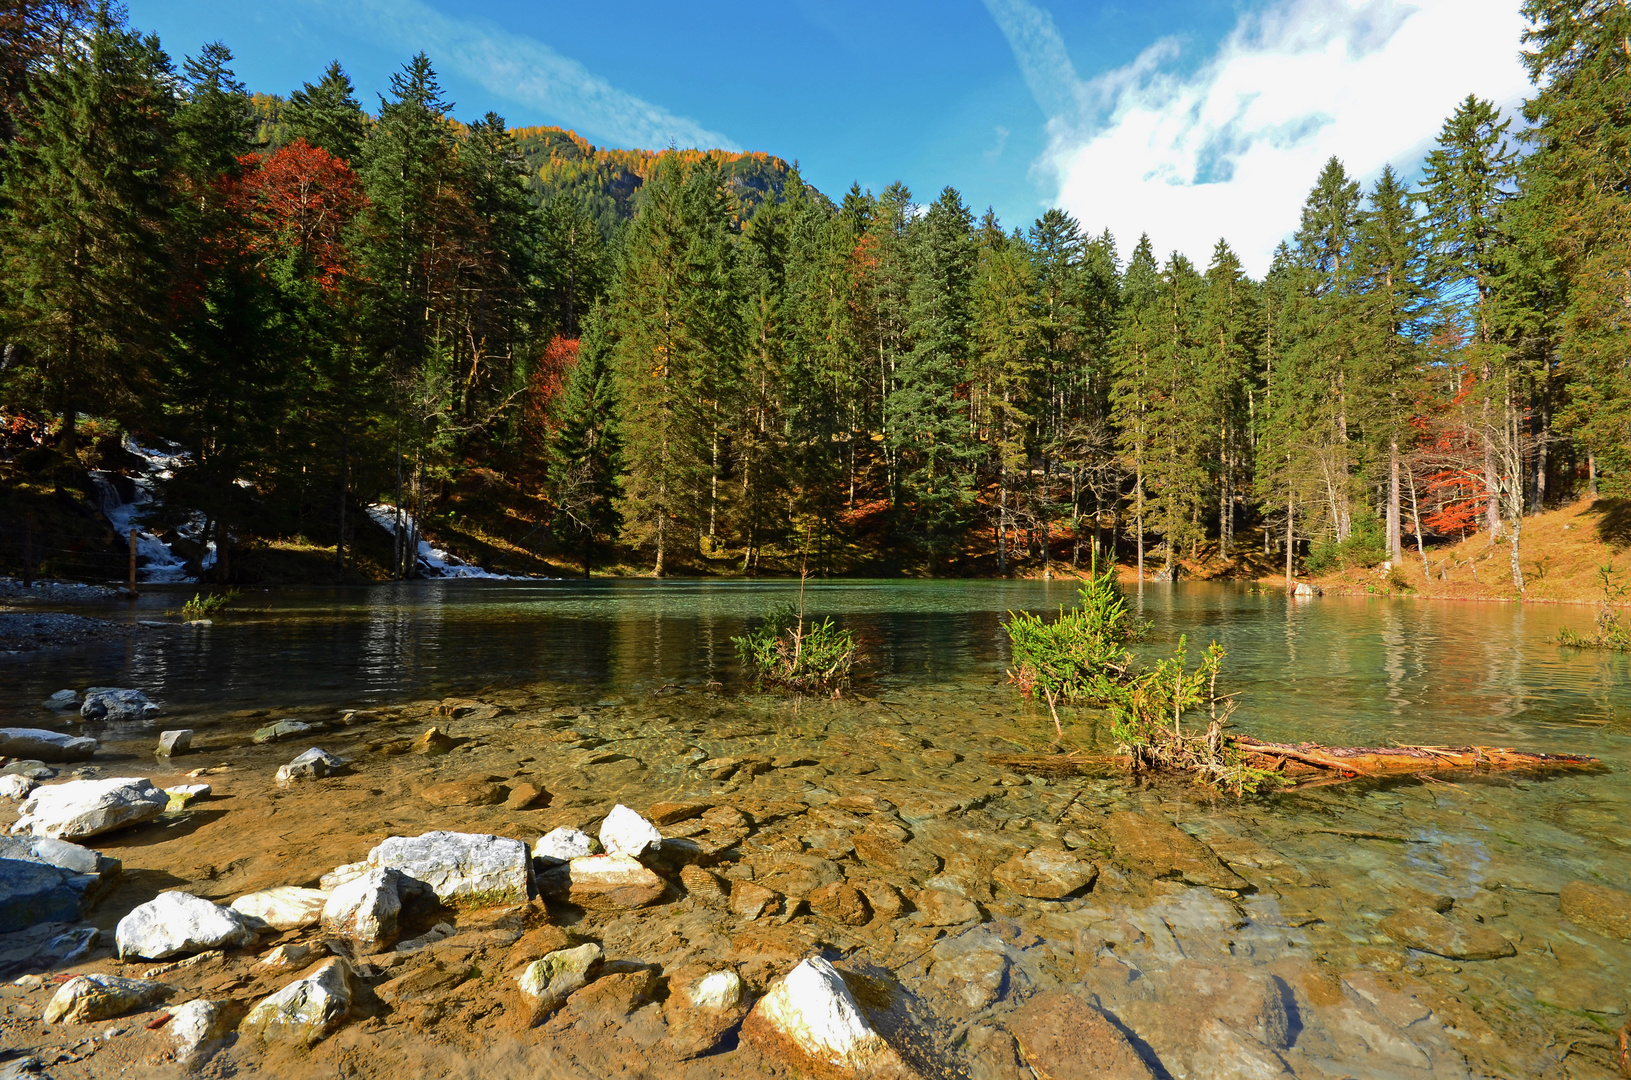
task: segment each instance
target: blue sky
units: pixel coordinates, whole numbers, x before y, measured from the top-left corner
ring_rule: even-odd
[[[806,178],[835,198],[854,180],[875,190],[899,178],[926,202],[949,182],[977,210],[993,205],[1006,224],[1027,224],[1048,205],[1062,205],[1094,230],[1110,226],[1125,254],[1145,229],[1162,252],[1176,248],[1203,262],[1217,236],[1226,235],[1259,273],[1276,241],[1296,225],[1296,207],[1325,157],[1335,151],[1366,179],[1390,161],[1409,173],[1454,103],[1471,91],[1509,105],[1522,95],[1516,0],[1289,0],[1074,3],[1044,0],[806,0],[754,4],[625,2],[612,6],[505,0],[459,5],[437,0],[266,0],[256,4],[169,0],[129,0],[132,24],[158,33],[177,59],[218,38],[234,50],[238,75],[253,89],[285,94],[338,58],[371,108],[394,70],[418,48],[430,54],[462,119],[497,110],[513,125],[560,123],[605,146],[711,145],[770,152],[801,163]]]

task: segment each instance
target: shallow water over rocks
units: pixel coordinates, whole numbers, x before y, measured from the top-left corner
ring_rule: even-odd
[[[384,1057],[434,1075],[506,1075],[550,1064],[562,1075],[769,1076],[784,1066],[732,1033],[702,1057],[674,1050],[670,978],[699,964],[731,968],[755,997],[812,954],[833,959],[875,1028],[920,1076],[1064,1076],[1097,1053],[1149,1076],[1614,1076],[1614,1037],[1625,1022],[1631,955],[1600,895],[1569,886],[1631,887],[1623,835],[1628,692],[1624,659],[1568,655],[1541,640],[1586,611],[1324,600],[1296,607],[1283,598],[1190,587],[1144,594],[1155,648],[1219,637],[1244,695],[1238,726],[1262,737],[1340,742],[1480,742],[1601,755],[1612,771],[1547,779],[1516,776],[1346,785],[1249,800],[1213,797],[1184,783],[1137,784],[1118,776],[1048,781],[992,767],[988,754],[1045,748],[1052,723],[1001,684],[1000,609],[1069,600],[1068,589],[957,583],[923,592],[856,589],[841,613],[866,634],[894,636],[875,678],[843,702],[795,701],[748,692],[698,644],[738,626],[692,594],[692,613],[608,621],[602,677],[564,661],[560,677],[448,681],[462,696],[367,701],[360,691],[313,702],[287,677],[252,709],[211,707],[182,680],[143,688],[196,731],[191,754],[155,760],[156,729],[105,728],[93,769],[171,786],[203,767],[214,794],[156,822],[95,839],[126,866],[121,885],[90,917],[104,931],[159,890],[178,887],[219,902],[278,885],[306,886],[392,837],[447,830],[535,840],[559,826],[594,834],[618,802],[659,820],[664,845],[645,857],[666,887],[647,907],[585,910],[556,900],[498,907],[404,908],[401,937],[429,943],[377,954],[348,950],[361,984],[391,990],[358,996],[352,1019],[302,1058],[241,1038],[220,1059],[290,1075],[376,1075]],[[253,1004],[300,976],[243,952],[163,976],[183,994]],[[601,973],[548,1016],[533,1016],[511,970],[586,941],[603,949]],[[279,786],[274,773],[308,743],[253,745],[251,733],[285,716],[324,726],[301,737],[353,763],[348,774]],[[18,1047],[58,1046],[75,1033],[37,1025],[51,988],[0,991]],[[163,1055],[162,1040],[138,1025],[62,1075],[98,1075]],[[450,782],[542,789],[529,803],[434,804],[422,793]],[[1105,1022],[1092,1046],[1049,1040],[1080,1005]],[[1066,717],[1070,742],[1104,750],[1101,719]],[[313,928],[262,937],[258,950],[324,940]],[[434,724],[449,737],[443,753],[413,753],[413,741]],[[127,973],[102,948],[72,970]],[[520,617],[496,618],[514,638]]]

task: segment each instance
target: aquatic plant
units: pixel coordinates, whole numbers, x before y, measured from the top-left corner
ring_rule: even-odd
[[[1611,558],[1607,564],[1597,567],[1601,596],[1596,615],[1596,632],[1588,636],[1565,628],[1558,633],[1557,644],[1567,647],[1601,649],[1625,652],[1631,650],[1631,630],[1622,619],[1624,613],[1615,606],[1627,596],[1627,587],[1617,582],[1618,572],[1614,569]]]
[[[731,639],[738,654],[763,685],[781,687],[803,693],[826,691],[837,697],[848,684],[858,650],[852,631],[835,627],[829,617],[819,622],[805,619],[799,606],[788,603],[772,608],[758,627]]]
[[[206,595],[197,593],[182,606],[181,615],[185,620],[195,620],[210,617],[226,608],[238,598],[239,592],[235,589],[229,589],[223,592]]]

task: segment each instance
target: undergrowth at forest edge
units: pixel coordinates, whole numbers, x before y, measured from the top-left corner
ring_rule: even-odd
[[[1625,599],[1628,589],[1616,580],[1618,575],[1610,560],[1607,564],[1597,567],[1601,597],[1596,616],[1596,632],[1589,636],[1564,628],[1558,635],[1557,644],[1568,647],[1601,649],[1617,651],[1631,651],[1631,630],[1622,620],[1623,613],[1614,606]]]
[[[1140,671],[1126,645],[1148,627],[1130,613],[1113,566],[1099,573],[1096,564],[1077,605],[1065,610],[1051,624],[1032,614],[1010,612],[1006,625],[1016,663],[1008,676],[1028,698],[1039,690],[1048,703],[1059,738],[1063,737],[1058,705],[1096,704],[1109,710],[1120,752],[1130,756],[1133,770],[1177,769],[1194,773],[1198,781],[1231,789],[1237,794],[1257,791],[1264,783],[1284,783],[1278,774],[1248,766],[1245,756],[1223,733],[1235,706],[1231,696],[1217,694],[1217,681],[1226,652],[1214,641],[1194,671],[1187,668],[1187,639],[1181,638],[1172,657],[1157,661],[1154,667]],[[1205,708],[1207,716],[1205,732],[1193,735],[1184,728],[1185,715]]]

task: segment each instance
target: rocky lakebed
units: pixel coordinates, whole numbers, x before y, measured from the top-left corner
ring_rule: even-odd
[[[1618,1076],[1631,956],[1631,896],[1547,857],[1545,830],[1485,829],[1474,880],[1453,826],[1528,779],[1356,786],[1243,800],[1115,775],[1051,780],[1001,769],[988,756],[1046,745],[1040,718],[1021,722],[1000,690],[978,703],[934,690],[830,702],[727,694],[701,685],[612,698],[543,685],[361,709],[266,709],[170,716],[136,690],[85,687],[55,697],[33,727],[0,731],[0,1076],[643,1077],[1136,1078],[1605,1077]]]

